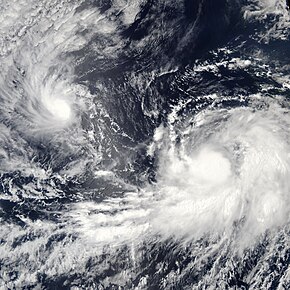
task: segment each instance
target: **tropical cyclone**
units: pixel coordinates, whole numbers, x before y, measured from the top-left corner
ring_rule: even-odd
[[[289,240],[290,235],[289,178],[290,163],[289,100],[290,79],[289,62],[289,11],[284,0],[216,0],[198,1],[104,0],[98,1],[15,0],[0,2],[0,288],[7,289],[243,289],[290,289]]]
[[[284,109],[271,100],[269,107],[265,110],[257,110],[253,108],[245,108],[202,111],[184,125],[184,130],[178,129],[172,141],[165,141],[165,148],[161,155],[160,177],[165,200],[160,202],[160,213],[156,219],[156,223],[160,223],[161,230],[170,235],[199,238],[208,233],[230,233],[240,221],[238,243],[248,245],[249,240],[255,243],[255,237],[269,229],[285,225],[289,222],[289,178],[290,170],[289,147],[290,133],[288,129],[290,120],[288,110]]]

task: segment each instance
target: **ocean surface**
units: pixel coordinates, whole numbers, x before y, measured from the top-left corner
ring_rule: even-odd
[[[290,290],[290,58],[290,2],[285,0],[11,0],[0,0],[0,289],[98,289],[150,290],[167,289],[273,289]]]

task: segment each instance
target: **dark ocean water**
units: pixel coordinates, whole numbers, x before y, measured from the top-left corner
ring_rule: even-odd
[[[0,198],[0,289],[290,289],[290,181],[290,123],[289,110],[290,76],[289,2],[280,0],[194,0],[174,1],[132,0],[66,1],[45,0],[36,2],[27,0],[4,1],[0,5]]]

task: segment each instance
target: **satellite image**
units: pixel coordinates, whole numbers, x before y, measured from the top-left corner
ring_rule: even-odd
[[[238,290],[290,290],[290,0],[0,0],[0,290],[78,289],[149,290],[229,289]]]

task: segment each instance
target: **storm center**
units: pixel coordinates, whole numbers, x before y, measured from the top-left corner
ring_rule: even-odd
[[[67,102],[65,100],[61,99],[54,99],[56,100],[51,100],[46,102],[46,106],[50,113],[58,119],[64,121],[68,120],[70,118],[71,114],[71,109]]]
[[[219,151],[215,151],[210,148],[203,148],[199,153],[194,160],[195,166],[194,173],[195,177],[201,181],[212,184],[222,183],[226,181],[230,177],[231,173],[231,164],[229,160]]]

